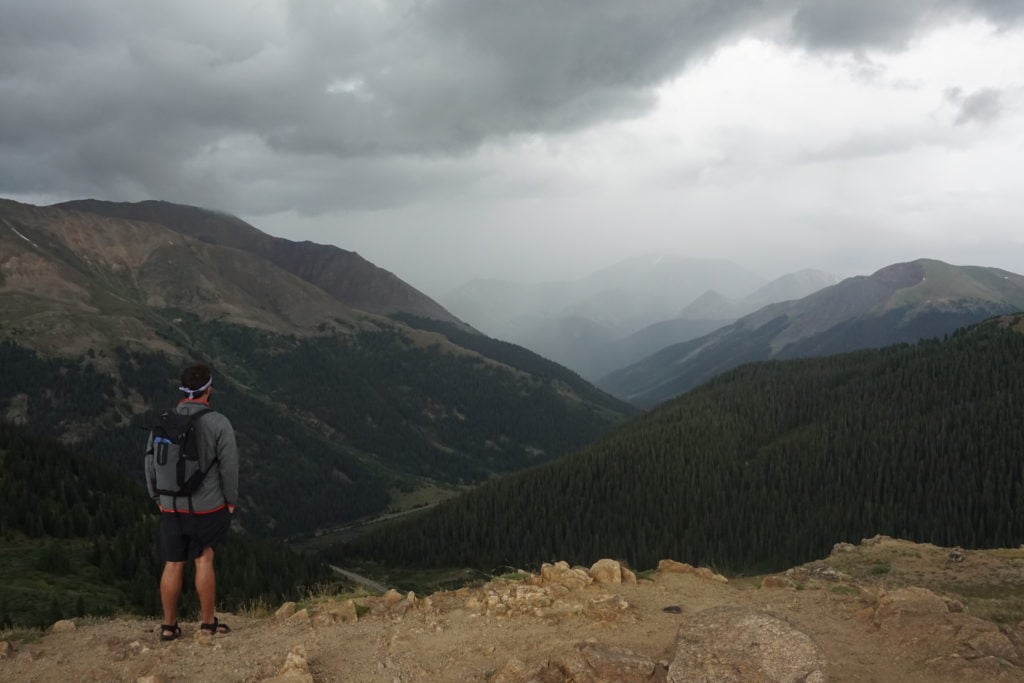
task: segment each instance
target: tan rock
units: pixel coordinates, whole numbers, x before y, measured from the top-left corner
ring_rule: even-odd
[[[353,600],[349,599],[331,606],[329,613],[334,617],[336,621],[343,622],[354,622],[358,620],[358,612],[355,604]]]
[[[592,565],[588,573],[591,578],[598,584],[604,584],[617,585],[622,583],[622,568],[620,562],[610,559],[600,559]]]
[[[700,577],[709,580],[715,581],[721,583],[728,583],[728,579],[722,575],[714,572],[706,567],[700,567],[695,570],[695,574]]]
[[[397,591],[393,589],[389,589],[383,596],[384,603],[388,606],[392,606],[400,602],[404,597]]]
[[[622,583],[627,584],[635,585],[637,582],[637,578],[635,573],[631,570],[625,567],[621,567],[622,579]]]
[[[292,616],[288,617],[288,622],[308,623],[310,620],[310,614],[308,609],[304,608],[304,609],[297,611]]]
[[[275,616],[279,618],[288,618],[294,615],[297,610],[296,602],[286,602],[275,612]]]
[[[335,617],[330,612],[317,612],[312,615],[310,621],[313,626],[321,627],[333,625],[336,621]]]
[[[842,553],[846,553],[851,552],[855,550],[855,545],[845,542],[839,542],[834,545],[832,551],[833,554]]]
[[[543,564],[541,568],[541,584],[554,584],[563,586],[570,589],[585,587],[594,581],[585,569],[579,568],[571,568],[565,561],[561,561],[554,564]]]
[[[714,681],[718,683],[739,683],[747,681],[801,681],[807,683],[823,683],[826,679],[826,661],[821,651],[809,636],[783,620],[768,614],[729,607],[721,607],[703,611],[685,621],[679,631],[675,656],[668,669],[668,683],[681,683],[685,681]]]
[[[169,679],[163,675],[157,674],[154,674],[141,677],[136,678],[136,683],[169,683]]]
[[[10,643],[6,641],[0,641],[0,660],[4,660],[10,658],[13,652],[13,649]]]
[[[694,567],[687,563],[683,563],[668,559],[663,559],[658,563],[657,571],[669,573],[694,573]]]
[[[314,680],[309,667],[307,655],[304,647],[300,644],[293,647],[286,657],[284,664],[278,676],[271,679],[266,679],[264,683],[313,683]]]
[[[74,622],[70,620],[59,620],[52,625],[50,631],[52,633],[61,633],[75,631],[77,628]]]

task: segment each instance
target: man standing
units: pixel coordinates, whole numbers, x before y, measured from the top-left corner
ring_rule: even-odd
[[[173,411],[179,415],[195,415],[192,421],[191,448],[198,454],[198,469],[204,473],[198,486],[189,496],[169,495],[157,485],[157,471],[159,456],[155,453],[153,432],[147,445],[145,464],[147,485],[150,495],[161,510],[159,532],[161,556],[165,563],[160,583],[160,590],[163,613],[160,638],[166,641],[177,639],[182,634],[176,619],[186,561],[193,560],[195,565],[195,586],[200,602],[201,619],[200,630],[215,634],[230,633],[230,628],[215,617],[215,583],[214,556],[215,546],[224,538],[237,502],[239,461],[233,428],[226,417],[210,409],[209,402],[212,391],[212,373],[208,366],[197,362],[182,371],[180,390],[186,394]],[[159,465],[165,466],[166,455]]]

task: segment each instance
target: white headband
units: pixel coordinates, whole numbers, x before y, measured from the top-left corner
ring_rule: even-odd
[[[190,399],[195,397],[197,395],[201,394],[212,386],[212,375],[211,378],[201,387],[197,389],[192,389],[185,387],[179,387],[179,390],[187,394]]]

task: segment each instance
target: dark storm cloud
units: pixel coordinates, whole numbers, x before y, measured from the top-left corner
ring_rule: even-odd
[[[925,26],[957,16],[979,16],[1000,25],[1012,24],[1024,18],[1024,3],[1019,0],[831,0],[815,2],[807,0],[796,10],[792,20],[792,35],[795,40],[812,48],[855,50],[873,47],[895,49],[903,47],[916,31]]]
[[[898,45],[916,28],[941,14],[975,12],[999,22],[1020,19],[1022,3],[992,0],[837,0],[827,3],[791,0],[655,0],[638,4],[611,0],[472,0],[252,3],[181,0],[169,3],[140,3],[133,0],[0,0],[0,194],[90,195],[118,199],[153,197],[268,212],[302,202],[311,207],[384,206],[457,182],[478,169],[456,170],[447,164],[487,143],[516,135],[574,131],[598,122],[636,116],[652,106],[653,88],[726,39],[771,20],[792,20],[793,37],[809,46],[854,48],[863,45]],[[425,159],[439,160],[440,174],[427,180]]]

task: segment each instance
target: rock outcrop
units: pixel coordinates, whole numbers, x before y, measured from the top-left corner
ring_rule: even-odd
[[[740,683],[751,681],[806,683],[823,683],[826,679],[826,660],[820,649],[809,636],[785,620],[767,613],[729,607],[719,607],[700,612],[683,624],[679,630],[677,650],[668,670],[668,681],[675,683],[698,681],[713,681],[717,683]]]

